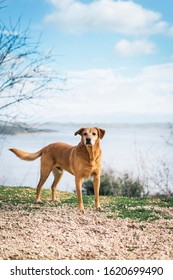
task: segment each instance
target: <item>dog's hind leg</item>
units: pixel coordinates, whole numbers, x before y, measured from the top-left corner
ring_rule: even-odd
[[[50,174],[50,171],[51,173],[53,167],[52,164],[44,164],[41,158],[41,165],[40,174],[40,178],[39,182],[37,186],[37,192],[36,199],[37,203],[40,203],[41,201],[40,192],[41,194],[41,189],[43,185],[47,179]]]
[[[52,201],[55,202],[56,202],[56,187],[60,180],[63,174],[63,169],[59,168],[61,167],[57,167],[53,169],[54,180],[51,187],[52,191]]]

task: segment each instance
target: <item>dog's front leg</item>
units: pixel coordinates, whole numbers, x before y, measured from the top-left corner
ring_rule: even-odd
[[[78,202],[78,208],[80,211],[80,212],[84,213],[84,209],[82,195],[82,178],[75,177],[76,187],[77,196]]]
[[[93,182],[94,180],[94,189],[95,201],[96,209],[100,210],[101,209],[99,200],[99,196],[100,182],[100,174],[96,174],[98,175],[94,175]]]

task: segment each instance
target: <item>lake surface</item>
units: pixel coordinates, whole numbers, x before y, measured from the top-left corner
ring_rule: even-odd
[[[158,183],[162,180],[169,180],[169,184],[166,185],[166,181],[161,183],[167,187],[172,187],[173,161],[173,148],[165,142],[169,139],[170,132],[169,125],[165,124],[145,124],[139,125],[117,124],[104,124],[99,126],[106,130],[105,137],[101,140],[102,156],[103,169],[112,168],[118,176],[126,171],[143,180],[147,181],[153,177],[152,183],[148,181],[150,192],[157,192]],[[46,132],[29,134],[7,135],[5,140],[1,140],[0,151],[1,151],[0,160],[0,185],[17,186],[27,186],[36,187],[39,177],[39,170],[40,160],[38,159],[32,162],[23,161],[18,158],[7,149],[12,148],[18,148],[25,151],[34,152],[46,145],[53,142],[65,142],[76,146],[80,140],[80,136],[74,136],[74,132],[84,125],[68,124],[57,124],[45,124],[41,127],[50,128],[56,130],[55,132]],[[58,189],[65,191],[73,191],[75,188],[74,177],[66,172],[65,173],[59,184]],[[51,174],[44,186],[46,188],[50,187],[53,179]]]

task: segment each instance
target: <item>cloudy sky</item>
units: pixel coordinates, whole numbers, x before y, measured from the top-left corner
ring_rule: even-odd
[[[173,121],[173,25],[172,0],[161,1],[155,0],[137,0],[131,1],[99,0],[7,0],[8,7],[1,12],[3,21],[9,21],[9,17],[15,23],[22,14],[21,24],[24,28],[30,23],[31,36],[35,41],[42,32],[41,48],[45,51],[53,48],[53,52],[57,55],[57,64],[52,65],[66,77],[65,91],[59,93],[55,99],[50,98],[41,101],[41,108],[35,110],[33,121],[52,120],[63,122],[69,121],[78,122],[156,122]]]

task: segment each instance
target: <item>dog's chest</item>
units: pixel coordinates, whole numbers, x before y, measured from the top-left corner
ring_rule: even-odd
[[[86,147],[82,146],[83,147],[79,146],[75,155],[73,158],[73,168],[74,172],[73,172],[75,176],[79,176],[83,178],[88,178],[93,175],[95,174],[99,174],[100,173],[101,161],[101,151],[102,150],[98,149],[97,150],[90,147],[86,149]]]
[[[81,165],[81,167],[79,164],[78,168],[79,168],[78,170],[79,172],[83,178],[88,178],[93,175],[98,174],[100,170],[100,161],[97,161],[97,162],[93,160],[93,161],[88,162],[84,162],[86,163]]]

